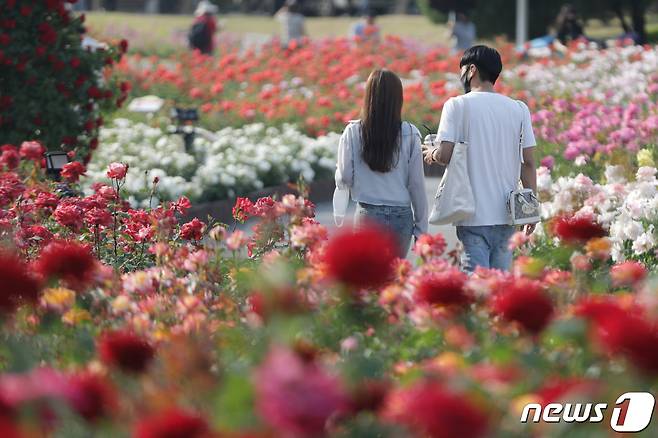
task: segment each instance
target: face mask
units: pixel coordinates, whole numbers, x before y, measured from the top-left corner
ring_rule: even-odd
[[[471,90],[471,83],[472,77],[468,79],[468,74],[470,67],[471,66],[469,66],[463,76],[460,77],[460,82],[462,83],[464,90],[465,94],[469,93]]]

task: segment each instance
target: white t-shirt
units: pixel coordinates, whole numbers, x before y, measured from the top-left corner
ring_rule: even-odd
[[[506,204],[509,193],[517,188],[520,179],[521,153],[519,147],[519,137],[523,118],[523,148],[531,147],[536,145],[531,123],[530,112],[525,104],[498,93],[473,91],[467,94],[449,99],[443,107],[438,133],[438,140],[456,143],[463,140],[463,102],[467,101],[469,118],[469,132],[466,141],[469,145],[467,151],[468,163],[467,168],[475,200],[475,213],[471,218],[456,224],[466,226],[499,225],[510,223]]]

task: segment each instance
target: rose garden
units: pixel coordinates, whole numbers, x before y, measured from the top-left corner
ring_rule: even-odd
[[[80,46],[84,17],[70,13],[62,0],[5,1],[0,1],[0,346],[0,437],[427,437],[613,437],[609,419],[619,394],[658,391],[658,102],[658,46],[624,44],[601,50],[578,41],[560,56],[521,57],[510,43],[497,42],[505,67],[497,90],[528,102],[538,143],[538,185],[543,221],[531,237],[517,232],[509,243],[516,255],[512,273],[481,269],[470,277],[458,270],[458,250],[439,234],[420,237],[405,260],[394,258],[390,237],[376,229],[355,232],[317,222],[311,196],[314,182],[332,181],[339,136],[347,121],[357,117],[366,77],[376,66],[386,66],[403,77],[406,119],[435,129],[445,100],[460,93],[458,58],[445,47],[389,36],[377,44],[355,44],[347,38],[309,39],[298,48],[282,49],[275,43],[246,49],[234,41],[224,42],[215,58],[190,52],[164,56],[130,52],[129,41],[111,41],[94,51]],[[519,423],[524,405],[555,403],[606,402],[610,407],[601,423]],[[187,149],[180,135],[170,133],[168,111],[175,107],[198,108],[200,125],[213,135],[198,135]],[[236,199],[228,224],[212,217],[189,217],[194,205]],[[125,106],[133,99],[152,94],[164,99],[164,109],[148,115],[131,112]],[[69,154],[59,182],[52,179],[43,153],[63,150]],[[245,195],[288,184],[294,191],[250,198]],[[654,424],[638,436],[657,436]]]

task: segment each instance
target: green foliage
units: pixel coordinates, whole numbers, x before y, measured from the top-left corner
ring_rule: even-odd
[[[109,78],[106,69],[120,59],[124,45],[91,51],[82,46],[82,40],[84,16],[75,17],[66,10],[63,2],[42,2],[18,1],[13,6],[3,1],[0,25],[0,89],[0,142],[18,145],[25,140],[39,140],[49,149],[77,150],[77,156],[84,159],[96,145],[101,111],[116,108],[125,97],[126,88],[120,90],[117,81]]]
[[[467,2],[454,2],[442,0],[419,0],[420,10],[433,21],[437,22],[441,21],[441,16],[451,10],[468,10],[477,27],[478,35],[482,37],[487,37],[503,35],[513,39],[515,32],[516,10],[516,0],[494,0]],[[555,0],[547,1],[529,1],[528,28],[530,38],[546,35],[553,24],[561,8],[566,2]],[[619,7],[625,13],[630,13],[629,7],[632,2],[621,2],[614,0],[595,1],[591,0],[575,0],[571,2],[582,20],[593,18],[608,20],[615,16],[615,8]],[[637,7],[644,12],[651,2],[644,0],[637,0]]]

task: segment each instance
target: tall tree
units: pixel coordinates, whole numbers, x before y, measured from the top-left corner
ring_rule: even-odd
[[[445,14],[451,10],[465,10],[469,12],[478,29],[478,35],[485,37],[499,35],[514,36],[516,15],[516,0],[475,0],[467,1],[445,0],[418,0],[422,11],[433,21],[438,22],[445,20]],[[572,3],[582,19],[597,18],[605,20],[615,17],[619,18],[625,32],[635,32],[640,43],[646,42],[646,22],[645,18],[647,9],[651,4],[652,0],[573,0]],[[529,2],[529,34],[531,38],[546,34],[555,21],[556,16],[565,2],[561,0],[544,0]],[[629,24],[627,16],[631,19]]]

